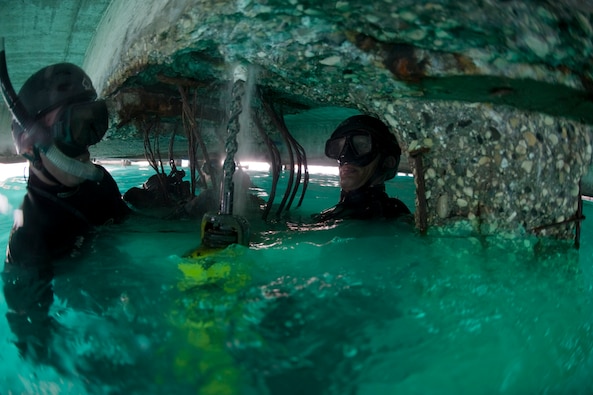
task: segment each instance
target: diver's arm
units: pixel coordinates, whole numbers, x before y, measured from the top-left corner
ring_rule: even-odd
[[[52,332],[52,321],[49,316],[49,310],[53,300],[52,280],[53,275],[42,239],[33,238],[26,228],[18,228],[11,233],[4,268],[2,275],[4,295],[8,309],[6,316],[10,328],[16,338],[16,344],[22,354],[42,359],[42,354],[47,352],[47,344]]]
[[[116,182],[108,171],[101,166],[97,165],[104,173],[101,183],[100,188],[106,196],[108,196],[110,201],[108,206],[115,223],[121,223],[126,217],[130,215],[132,211],[128,206],[123,199]]]

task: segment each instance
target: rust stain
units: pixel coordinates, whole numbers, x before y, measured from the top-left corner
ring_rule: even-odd
[[[154,116],[165,117],[177,117],[181,112],[181,103],[179,99],[167,95],[152,93],[139,89],[127,89],[119,92],[111,99],[117,112],[120,121],[118,127],[122,126],[132,121],[132,120]]]
[[[419,60],[416,56],[415,46],[401,43],[383,43],[370,36],[363,33],[351,31],[347,31],[345,34],[348,39],[360,49],[366,52],[374,54],[383,59],[383,63],[386,68],[390,70],[397,79],[409,82],[419,82],[425,75],[425,70],[428,63],[426,59]]]
[[[455,53],[453,55],[455,59],[457,64],[457,68],[461,71],[468,74],[474,74],[478,73],[478,69],[472,59],[462,54]]]
[[[351,32],[347,36],[358,48],[366,52],[369,52],[377,49],[378,45],[378,41],[372,37],[361,33]]]
[[[426,67],[429,62],[425,59],[419,60],[416,56],[416,51],[414,46],[406,44],[388,44],[384,46],[385,57],[384,55],[384,64],[394,75],[398,79],[409,82],[420,82],[426,75]]]

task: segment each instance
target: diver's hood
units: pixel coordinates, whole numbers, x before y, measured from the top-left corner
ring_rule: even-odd
[[[61,170],[69,174],[79,177],[95,181],[99,181],[103,176],[103,172],[93,164],[89,162],[82,162],[66,155],[57,148],[50,133],[46,129],[33,119],[21,101],[14,89],[9,78],[7,67],[4,42],[4,38],[0,36],[0,82],[3,98],[13,116],[13,120],[23,131],[19,137],[19,141],[15,141],[17,148],[17,153],[22,155],[20,147],[27,146],[31,146],[35,147],[45,154],[48,160]]]

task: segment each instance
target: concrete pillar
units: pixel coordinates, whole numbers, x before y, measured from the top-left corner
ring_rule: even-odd
[[[397,131],[403,147],[409,153],[423,151],[422,160],[426,192],[427,222],[429,226],[486,235],[503,233],[549,235],[562,238],[573,238],[580,195],[579,184],[588,170],[591,159],[591,126],[568,120],[535,113],[529,113],[502,106],[495,107],[487,104],[471,104],[455,102],[426,102],[405,100],[385,105],[385,118]],[[415,168],[415,177],[419,175]]]

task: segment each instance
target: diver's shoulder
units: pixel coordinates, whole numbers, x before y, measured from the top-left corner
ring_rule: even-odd
[[[395,217],[408,214],[412,214],[410,210],[404,202],[397,198],[393,197],[389,197],[387,201],[388,201],[389,209],[391,216]]]

